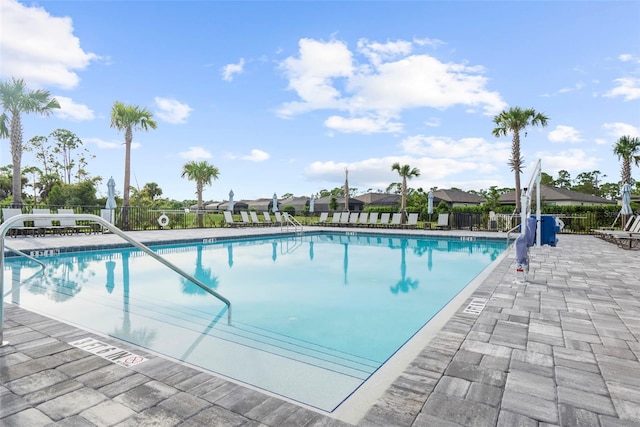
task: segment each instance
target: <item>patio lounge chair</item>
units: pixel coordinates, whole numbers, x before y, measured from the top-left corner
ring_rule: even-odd
[[[367,226],[367,225],[369,214],[368,212],[361,212],[359,217],[358,224],[360,226]]]
[[[391,227],[397,228],[401,227],[402,213],[394,213],[392,217],[391,221],[389,225]]]
[[[259,221],[257,214],[255,211],[250,211],[249,213],[252,224],[256,226],[260,226],[264,225],[263,223]]]
[[[241,211],[240,213],[242,221],[242,225],[245,226],[251,226],[253,225],[249,218],[248,213],[245,211]]]
[[[390,213],[386,212],[385,212],[380,215],[380,222],[375,226],[380,227],[387,227],[389,226],[389,222],[391,215]]]
[[[347,225],[349,221],[349,212],[342,212],[340,218],[340,225]]]
[[[369,220],[367,225],[370,227],[376,227],[377,225],[379,213],[377,212],[371,212],[369,216]]]
[[[265,225],[269,225],[269,226],[273,225],[272,219],[271,218],[269,212],[265,211],[263,213],[264,221],[263,221]]]
[[[328,212],[321,212],[319,219],[316,225],[326,225],[326,224],[328,220]]]
[[[417,228],[418,214],[419,213],[410,213],[408,216],[408,220],[406,224],[404,224],[403,228]]]
[[[57,221],[59,221],[61,227],[64,227],[64,231],[69,234],[74,233],[84,232],[89,233],[95,230],[89,225],[78,225],[76,220],[71,218],[61,218]],[[75,213],[73,209],[58,209],[57,212],[60,215],[72,215]]]
[[[276,225],[282,225],[283,223],[282,218],[282,214],[278,211],[276,212],[274,212],[275,220]]]
[[[53,225],[53,218],[47,219],[34,219],[34,227],[39,228],[42,235],[46,235],[48,231],[52,232],[54,234],[61,234],[65,229],[65,227]],[[40,214],[51,215],[50,209],[40,209],[34,208],[32,211],[33,214]]]
[[[449,222],[449,214],[447,213],[442,213],[438,215],[438,222],[436,226],[438,229],[442,229],[447,228],[445,229],[450,229]]]
[[[21,234],[34,236],[38,235],[40,230],[38,227],[30,226],[25,226],[24,220],[13,225],[7,233],[16,238],[19,233]],[[10,218],[14,216],[22,214],[22,210],[19,208],[3,208],[2,211],[3,216],[3,220],[6,221]]]
[[[358,225],[358,221],[359,215],[357,212],[351,212],[349,216],[349,225],[353,226],[357,226]]]
[[[626,225],[622,230],[602,229],[591,229],[595,236],[602,238],[606,240],[616,235],[625,235],[631,232],[634,232],[640,223],[640,215],[638,215],[628,221]]]
[[[332,218],[331,225],[340,225],[341,213],[339,212],[334,212]]]
[[[230,211],[225,211],[223,212],[225,223],[230,227],[235,227],[239,225],[239,224],[234,222],[232,214]]]

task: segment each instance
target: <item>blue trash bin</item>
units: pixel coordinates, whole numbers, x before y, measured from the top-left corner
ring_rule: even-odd
[[[559,230],[555,217],[546,215],[547,216],[541,216],[541,245],[548,245],[554,247],[556,246],[558,240],[556,234]]]

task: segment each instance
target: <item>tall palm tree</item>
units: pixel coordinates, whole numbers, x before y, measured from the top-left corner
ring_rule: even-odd
[[[549,118],[543,114],[536,112],[533,108],[525,109],[518,107],[512,107],[508,110],[504,111],[494,117],[493,122],[496,126],[491,133],[496,137],[501,137],[513,133],[511,158],[508,163],[515,175],[516,207],[516,213],[521,213],[521,202],[520,197],[521,191],[520,174],[522,170],[523,159],[520,152],[520,132],[525,130],[527,126],[546,126]]]
[[[111,123],[110,127],[114,128],[125,133],[125,162],[123,199],[122,222],[123,227],[128,227],[128,211],[130,204],[130,199],[131,147],[134,130],[141,130],[148,131],[148,129],[156,129],[157,123],[153,119],[152,113],[145,108],[141,108],[136,105],[127,105],[117,100],[113,105],[111,115]]]
[[[198,213],[198,223],[200,228],[204,228],[203,219],[203,205],[202,194],[204,185],[212,185],[212,180],[217,180],[219,176],[219,169],[205,161],[198,162],[194,161],[191,161],[183,165],[183,169],[181,177],[186,177],[190,180],[196,182],[197,205]]]
[[[402,223],[405,224],[407,216],[406,212],[407,190],[407,179],[420,176],[420,170],[416,168],[412,168],[408,165],[401,165],[397,162],[392,165],[391,170],[393,171],[397,171],[402,178],[401,195],[402,193],[401,202]]]
[[[631,163],[633,162],[636,166],[640,166],[640,137],[623,136],[618,139],[612,150],[622,162],[621,172],[622,184],[628,183],[631,184]]]
[[[0,117],[0,138],[9,138],[13,165],[12,184],[13,206],[22,207],[22,190],[21,169],[23,134],[21,119],[21,113],[37,113],[47,116],[54,110],[61,107],[56,99],[51,97],[50,92],[42,89],[28,90],[24,80],[12,78],[11,81],[0,82],[0,102],[3,111]],[[10,126],[6,126],[10,120]]]

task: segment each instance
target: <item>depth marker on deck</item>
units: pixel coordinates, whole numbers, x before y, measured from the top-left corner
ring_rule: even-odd
[[[100,341],[93,338],[87,338],[68,343],[73,346],[109,360],[114,363],[126,367],[131,367],[147,360],[145,357],[137,355],[109,344]]]
[[[473,298],[469,305],[464,309],[463,313],[470,314],[474,314],[479,315],[485,307],[488,300],[487,298]]]

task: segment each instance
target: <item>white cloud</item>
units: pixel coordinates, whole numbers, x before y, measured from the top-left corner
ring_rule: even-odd
[[[428,108],[444,109],[459,105],[482,110],[485,115],[495,115],[507,106],[498,93],[486,90],[488,79],[482,75],[485,67],[468,65],[464,63],[444,63],[432,56],[412,53],[414,43],[401,40],[383,43],[371,42],[362,38],[358,43],[357,50],[360,61],[354,58],[354,54],[344,42],[334,40],[327,42],[303,38],[299,43],[298,57],[288,57],[280,65],[289,81],[289,89],[295,91],[299,99],[282,105],[277,112],[280,117],[287,117],[315,110],[332,109],[348,112],[349,117],[343,118],[333,115],[324,124],[342,132],[389,132],[389,127],[374,125],[387,117],[399,118],[403,109]],[[402,126],[398,119],[394,126]]]
[[[189,116],[193,108],[174,99],[156,97],[154,98],[157,109],[159,109],[155,114],[163,121],[174,124],[184,124]]]
[[[615,97],[622,96],[625,101],[640,99],[640,78],[627,77],[623,77],[614,80],[614,82],[617,86],[603,95],[606,97]]]
[[[60,118],[75,121],[91,120],[95,118],[94,112],[85,105],[81,104],[76,104],[71,98],[55,95],[54,98],[60,103],[60,109],[54,109],[53,113]]]
[[[618,139],[619,137],[627,135],[633,137],[640,137],[640,129],[632,125],[624,123],[618,122],[613,123],[604,123],[603,128],[607,130],[609,135],[614,139]],[[611,142],[616,142],[614,141],[608,141]]]
[[[634,56],[631,54],[620,54],[618,57],[619,60],[623,62],[627,62],[632,61],[634,60]]]
[[[193,147],[189,147],[188,151],[180,152],[178,154],[181,158],[186,159],[191,161],[195,161],[204,159],[208,159],[212,157],[211,153],[204,148],[196,146],[191,146]]]
[[[124,147],[124,140],[120,141],[107,141],[100,138],[90,137],[88,138],[81,138],[84,143],[88,143],[95,144],[98,148],[105,149],[118,149]],[[139,148],[140,144],[133,142],[132,144],[132,148]]]
[[[510,143],[488,141],[483,138],[462,138],[457,140],[447,137],[437,137],[420,135],[416,135],[405,139],[399,144],[407,154],[420,156],[428,156],[436,158],[456,158],[473,160],[482,164],[477,167],[481,168],[485,165],[495,164],[497,158],[500,165],[504,164],[510,156]]]
[[[427,126],[432,127],[439,127],[441,123],[441,122],[440,118],[435,117],[430,117],[425,123]]]
[[[330,116],[324,123],[327,128],[346,133],[358,133],[367,134],[387,132],[402,132],[403,128],[402,123],[394,122],[390,122],[389,119],[385,119],[381,117],[372,117],[346,118],[338,116]]]
[[[413,41],[416,45],[420,46],[424,46],[437,47],[445,44],[446,43],[441,40],[437,39],[425,38],[414,38]]]
[[[553,130],[548,133],[548,139],[553,142],[579,142],[584,140],[580,137],[580,132],[573,127],[569,126],[559,125]]]
[[[266,160],[269,159],[270,155],[268,153],[258,149],[252,149],[249,155],[244,156],[240,157],[243,161],[244,160],[255,162],[261,162]]]
[[[237,64],[228,64],[223,67],[222,72],[222,76],[223,80],[228,81],[232,81],[235,74],[239,74],[243,73],[245,61],[242,57]]]
[[[571,149],[555,153],[540,152],[536,153],[536,158],[540,158],[545,172],[553,176],[555,176],[559,170],[565,170],[571,173],[580,173],[586,170],[592,170],[597,169],[600,159],[596,157],[589,157],[585,151],[580,149]]]
[[[25,79],[28,85],[42,86],[51,85],[66,89],[74,88],[79,82],[79,77],[74,70],[82,70],[99,58],[95,53],[86,52],[81,48],[79,39],[73,35],[73,23],[69,17],[54,17],[42,8],[36,6],[28,7],[14,0],[1,0],[0,5],[0,16],[2,16],[2,37],[0,37],[0,49],[2,56],[0,63],[0,74],[4,76],[18,76]]]

